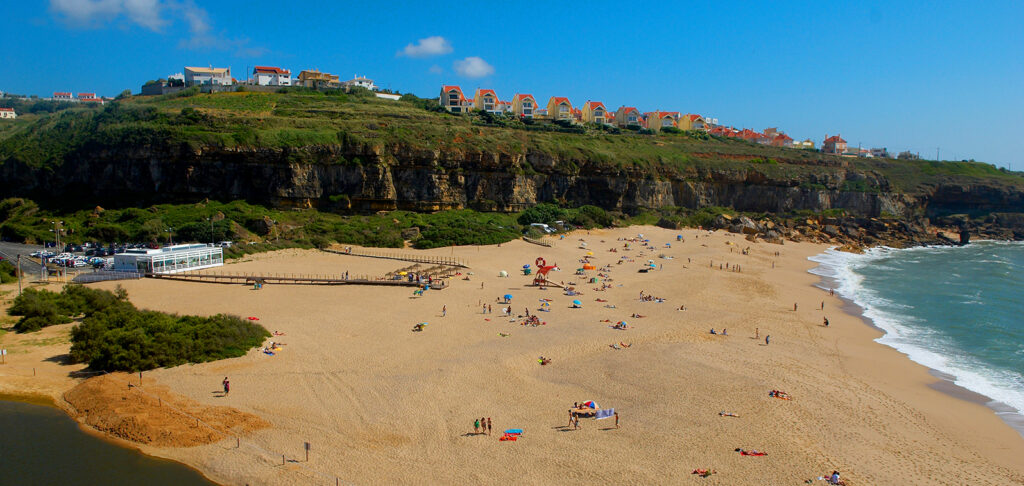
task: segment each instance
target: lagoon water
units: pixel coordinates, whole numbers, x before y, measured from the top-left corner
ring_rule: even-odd
[[[79,429],[77,423],[61,411],[46,406],[0,400],[0,484],[25,485],[214,485],[197,472],[180,464],[146,456],[134,450],[120,447],[88,434]]]
[[[835,280],[838,293],[861,307],[874,324],[887,333],[877,341],[907,354],[912,360],[951,376],[956,384],[1007,405],[1018,413],[1024,413],[1024,243],[983,241],[960,247],[927,247],[898,250],[878,247],[860,255],[830,251],[810,259],[821,264],[811,272]]]

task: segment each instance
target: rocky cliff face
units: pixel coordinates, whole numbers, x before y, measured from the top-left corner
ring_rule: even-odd
[[[0,182],[14,195],[45,201],[55,197],[87,204],[138,205],[161,202],[188,202],[207,197],[224,200],[241,199],[282,207],[319,207],[323,209],[383,210],[388,209],[433,210],[469,207],[482,210],[515,211],[543,201],[585,204],[626,211],[665,206],[698,207],[710,205],[732,207],[739,211],[780,212],[842,208],[857,216],[872,217],[887,214],[904,217],[965,212],[1019,212],[1024,206],[1024,194],[1018,190],[986,185],[942,185],[919,194],[892,193],[889,182],[877,174],[835,167],[807,180],[769,177],[759,171],[692,167],[681,171],[629,169],[578,161],[565,161],[540,153],[521,155],[478,152],[417,152],[399,148],[388,151],[363,147],[331,146],[273,150],[194,149],[174,146],[84,150],[71,154],[56,171],[38,170],[10,158],[0,166]],[[880,189],[879,193],[841,190],[849,181]]]

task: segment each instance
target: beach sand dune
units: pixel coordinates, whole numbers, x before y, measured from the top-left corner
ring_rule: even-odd
[[[820,244],[752,244],[735,235],[643,227],[574,233],[546,248],[519,241],[498,246],[445,248],[416,253],[468,259],[473,276],[452,278],[450,288],[416,297],[408,287],[267,285],[260,291],[244,286],[149,280],[123,282],[132,301],[142,308],[206,315],[224,312],[255,317],[285,346],[273,357],[254,350],[242,358],[147,372],[145,378],[204,405],[225,405],[262,417],[271,427],[253,432],[240,450],[233,441],[188,448],[143,448],[148,452],[183,461],[228,484],[307,484],[341,480],[359,484],[596,484],[799,484],[838,468],[851,484],[1012,484],[1024,481],[1024,440],[985,407],[945,395],[927,386],[936,379],[898,353],[871,341],[879,334],[856,317],[839,312],[842,302],[815,287],[807,257],[825,250]],[[344,256],[309,250],[289,250],[255,256],[213,271],[377,275],[412,265],[405,262]],[[567,296],[557,287],[535,288],[519,269],[539,257],[561,267],[550,278],[574,284],[583,295]],[[570,406],[588,399],[619,412],[620,421],[581,419],[579,431],[568,426]],[[574,272],[589,250],[597,267],[611,265],[608,291]],[[513,314],[535,313],[546,325],[528,326],[502,315],[497,298],[511,293]],[[644,233],[655,248],[626,250],[618,239]],[[493,435],[473,434],[474,419],[491,417]],[[508,427],[525,430],[518,442],[497,440]],[[226,375],[233,385],[228,398],[212,393]],[[718,471],[705,480],[690,473],[697,467]],[[741,456],[736,449],[768,451],[764,457]],[[768,397],[772,389],[787,391],[792,401]],[[666,299],[664,303],[639,301],[640,292]],[[623,319],[631,328],[617,331],[610,326]],[[312,446],[309,462],[304,461],[303,442]],[[650,258],[659,267],[639,273]],[[550,299],[550,312],[539,312],[543,299]],[[708,334],[710,329],[728,329],[728,336]],[[411,332],[420,321],[429,323],[422,332]],[[741,265],[742,272],[726,270],[724,264]],[[280,453],[296,461],[281,466]],[[720,417],[719,411],[735,412],[739,417]],[[537,363],[540,356],[552,359],[546,367]]]

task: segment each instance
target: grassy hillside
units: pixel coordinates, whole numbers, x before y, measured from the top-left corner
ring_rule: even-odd
[[[128,145],[159,147],[171,146],[281,148],[334,145],[391,151],[525,154],[541,152],[559,159],[559,170],[573,171],[581,163],[647,174],[651,177],[684,177],[700,169],[753,170],[771,179],[813,179],[837,173],[849,167],[881,174],[895,191],[914,192],[944,180],[961,182],[984,181],[994,184],[1024,187],[1024,177],[987,164],[970,162],[898,161],[890,159],[853,159],[830,156],[811,151],[762,146],[738,140],[713,138],[701,133],[648,135],[594,126],[568,127],[538,122],[528,124],[503,117],[452,115],[431,109],[431,102],[408,95],[401,101],[380,100],[367,93],[346,94],[296,90],[280,93],[244,92],[202,94],[188,90],[173,95],[131,98],[99,108],[77,107],[49,113],[42,112],[0,124],[0,163],[12,157],[40,168],[57,168],[76,151]],[[884,189],[870,184],[852,185],[846,190],[875,191]],[[360,160],[343,160],[338,163],[363,163]]]

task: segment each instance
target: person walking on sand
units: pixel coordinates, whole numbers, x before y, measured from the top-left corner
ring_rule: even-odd
[[[488,417],[487,420],[487,431],[488,435],[491,435],[492,429],[492,425],[491,418]]]
[[[443,305],[442,310],[442,317],[446,317],[446,305]]]
[[[797,311],[797,303],[794,303],[793,310],[796,311]]]
[[[572,426],[573,425],[574,413],[572,409],[571,409],[567,412],[569,412],[569,421],[568,426]]]
[[[475,419],[474,424],[474,432],[475,434],[479,434],[480,432],[480,421],[479,419]]]
[[[759,337],[759,328],[756,327],[755,330],[755,339],[758,339]]]
[[[770,344],[770,335],[766,335],[765,340],[765,342],[766,346]]]
[[[824,301],[821,302],[821,308],[819,309],[823,310],[824,308]]]
[[[619,428],[619,416],[617,412],[618,411],[614,412],[615,427],[616,429]]]
[[[224,396],[228,396],[230,389],[230,383],[227,377],[226,376],[222,382]]]
[[[826,318],[823,318],[823,322],[825,327],[829,327],[829,321],[826,316]]]
[[[489,303],[487,306],[487,312],[489,315],[492,311],[492,307]]]

